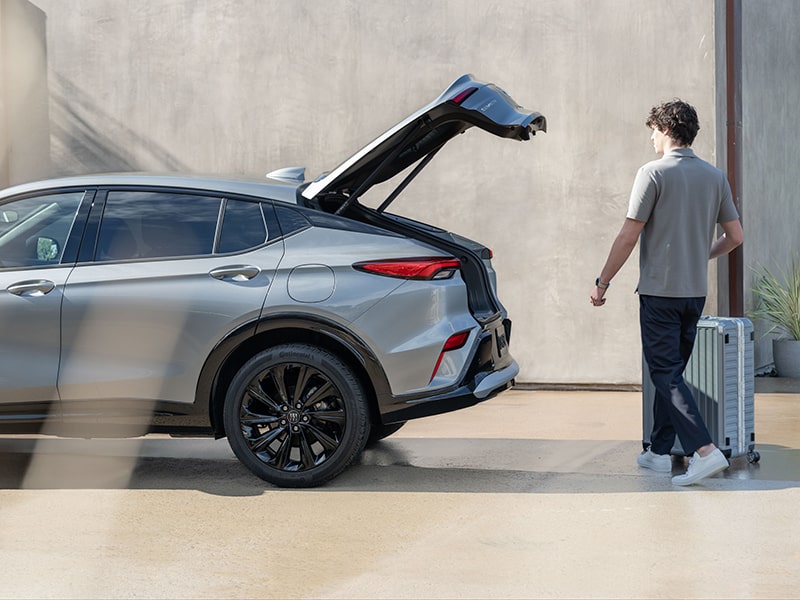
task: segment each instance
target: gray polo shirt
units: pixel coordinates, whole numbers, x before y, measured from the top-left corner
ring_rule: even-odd
[[[639,294],[668,297],[703,297],[707,295],[707,272],[711,245],[716,238],[716,224],[739,219],[727,178],[723,172],[700,158],[689,147],[669,150],[664,156],[641,167],[636,176],[631,193],[627,218],[646,222],[640,238],[640,278],[638,288]]]

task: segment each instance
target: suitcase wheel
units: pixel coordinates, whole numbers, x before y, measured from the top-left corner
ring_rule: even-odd
[[[760,459],[760,454],[756,451],[752,451],[747,453],[747,459],[749,463],[758,463]]]

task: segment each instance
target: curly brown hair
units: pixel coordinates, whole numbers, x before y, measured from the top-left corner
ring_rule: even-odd
[[[648,127],[657,129],[663,133],[668,134],[671,139],[683,146],[691,146],[700,128],[696,111],[691,105],[679,99],[674,99],[652,108],[645,123]]]

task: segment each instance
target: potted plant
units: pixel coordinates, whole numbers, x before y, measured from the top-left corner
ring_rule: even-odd
[[[777,274],[764,266],[760,266],[755,270],[756,278],[752,288],[756,302],[754,310],[750,313],[752,317],[762,319],[771,325],[767,333],[777,332],[782,333],[784,337],[773,339],[773,357],[777,374],[782,377],[800,378],[800,260],[793,254],[790,268]]]

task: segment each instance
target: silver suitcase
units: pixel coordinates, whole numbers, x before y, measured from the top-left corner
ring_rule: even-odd
[[[697,334],[693,351],[684,374],[684,379],[692,392],[714,443],[728,458],[746,455],[749,462],[757,462],[761,456],[755,451],[754,410],[754,335],[752,322],[745,318],[714,317],[704,316],[699,319]],[[653,424],[653,406],[655,390],[646,365],[643,360],[643,446],[648,447]],[[671,453],[677,456],[686,456],[677,437]]]

